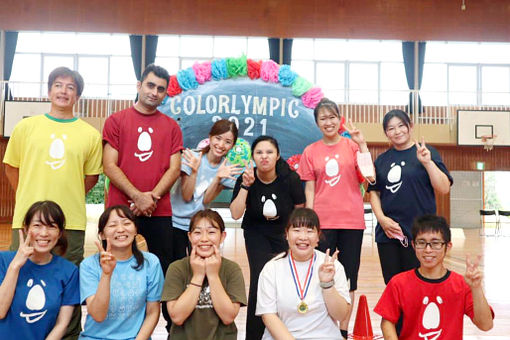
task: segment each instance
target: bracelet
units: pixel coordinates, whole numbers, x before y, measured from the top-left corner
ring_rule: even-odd
[[[243,189],[247,190],[248,191],[250,187],[245,185],[241,183],[240,187]]]
[[[202,288],[202,285],[195,283],[190,281],[189,285],[195,286],[201,288]]]
[[[320,282],[319,284],[322,289],[326,289],[330,288],[334,286],[335,282],[336,281],[332,280],[328,282]]]

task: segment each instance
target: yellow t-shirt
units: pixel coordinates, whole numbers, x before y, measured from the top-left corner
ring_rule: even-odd
[[[61,206],[66,218],[66,229],[77,230],[85,230],[86,221],[84,175],[99,175],[102,171],[102,147],[100,133],[89,124],[77,118],[66,120],[56,119],[46,114],[22,119],[15,127],[8,143],[3,162],[19,169],[19,177],[13,221],[13,228],[21,228],[26,211],[34,202],[44,200],[53,200]]]

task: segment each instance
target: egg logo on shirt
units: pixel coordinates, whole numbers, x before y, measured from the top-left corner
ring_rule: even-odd
[[[395,193],[398,191],[402,184],[401,178],[402,174],[402,167],[405,166],[405,161],[401,161],[400,165],[396,164],[397,163],[392,163],[390,167],[391,168],[387,175],[387,180],[391,183],[395,183],[391,185],[386,185],[386,189],[391,191],[391,193]]]
[[[332,187],[336,185],[338,183],[341,176],[339,173],[339,165],[337,159],[338,161],[339,156],[337,153],[334,157],[330,158],[329,156],[325,158],[326,163],[325,166],[325,170],[326,174],[329,178],[324,182]]]
[[[150,126],[148,129],[148,133],[147,131],[143,131],[143,127],[138,127],[138,133],[141,133],[140,134],[138,138],[137,147],[139,151],[143,151],[141,153],[135,152],[134,155],[136,157],[142,162],[144,162],[148,160],[152,155],[153,154],[153,150],[151,150],[152,146],[152,141],[150,136],[154,131]]]
[[[429,297],[425,296],[422,302],[426,307],[422,317],[422,325],[426,330],[430,330],[429,332],[422,334],[420,331],[419,337],[425,340],[434,340],[438,339],[442,332],[442,329],[438,329],[440,322],[440,311],[438,305],[443,303],[442,297],[438,296],[436,298],[438,304],[432,301],[429,301]]]
[[[49,151],[49,155],[52,160],[44,162],[49,165],[53,170],[57,170],[63,166],[65,162],[64,155],[65,157],[65,147],[64,140],[68,139],[64,133],[61,138],[56,138],[56,134],[51,134],[50,137],[53,141],[50,146]]]
[[[27,286],[31,288],[27,296],[26,303],[26,307],[33,312],[27,313],[21,312],[19,317],[25,318],[27,323],[34,323],[39,320],[46,314],[47,310],[42,311],[45,305],[46,299],[43,287],[47,287],[44,281],[40,279],[41,285],[37,284],[34,285],[34,280],[30,278],[27,282]]]
[[[272,200],[271,198],[267,198],[263,195],[261,198],[261,202],[264,203],[263,208],[263,215],[269,220],[275,220],[279,218],[279,216],[277,216],[277,210],[276,206],[274,202],[277,198],[276,194],[271,194]]]

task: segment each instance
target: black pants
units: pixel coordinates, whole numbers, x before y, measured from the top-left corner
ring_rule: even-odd
[[[279,233],[275,233],[273,228],[261,228],[244,230],[245,245],[250,269],[250,280],[248,302],[246,321],[246,340],[261,340],[265,327],[261,317],[255,315],[257,300],[257,292],[259,275],[265,264],[276,255],[288,249],[288,244],[285,239],[283,230]]]
[[[419,266],[419,262],[411,245],[404,247],[399,243],[395,242],[390,242],[388,243],[377,243],[379,257],[384,280],[385,284],[387,284],[393,276],[401,272],[415,268]]]
[[[188,232],[178,228],[172,228],[172,235],[173,239],[171,263],[177,260],[179,260],[189,255],[191,251],[191,247],[188,236]]]

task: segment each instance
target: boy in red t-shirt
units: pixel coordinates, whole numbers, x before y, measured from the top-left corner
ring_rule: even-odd
[[[374,310],[378,314],[382,316],[381,326],[385,340],[401,339],[448,340],[461,340],[463,336],[463,318],[464,314],[468,315],[476,326],[481,330],[488,331],[493,327],[493,320],[494,314],[485,297],[482,288],[482,273],[478,267],[480,256],[474,262],[467,255],[466,260],[466,272],[464,277],[445,268],[444,261],[447,252],[452,246],[450,229],[446,221],[442,216],[426,215],[415,220],[412,229],[413,240],[412,244],[420,264],[419,268],[401,273],[393,277],[387,286]],[[396,324],[402,316],[403,321],[401,332],[397,335]]]

